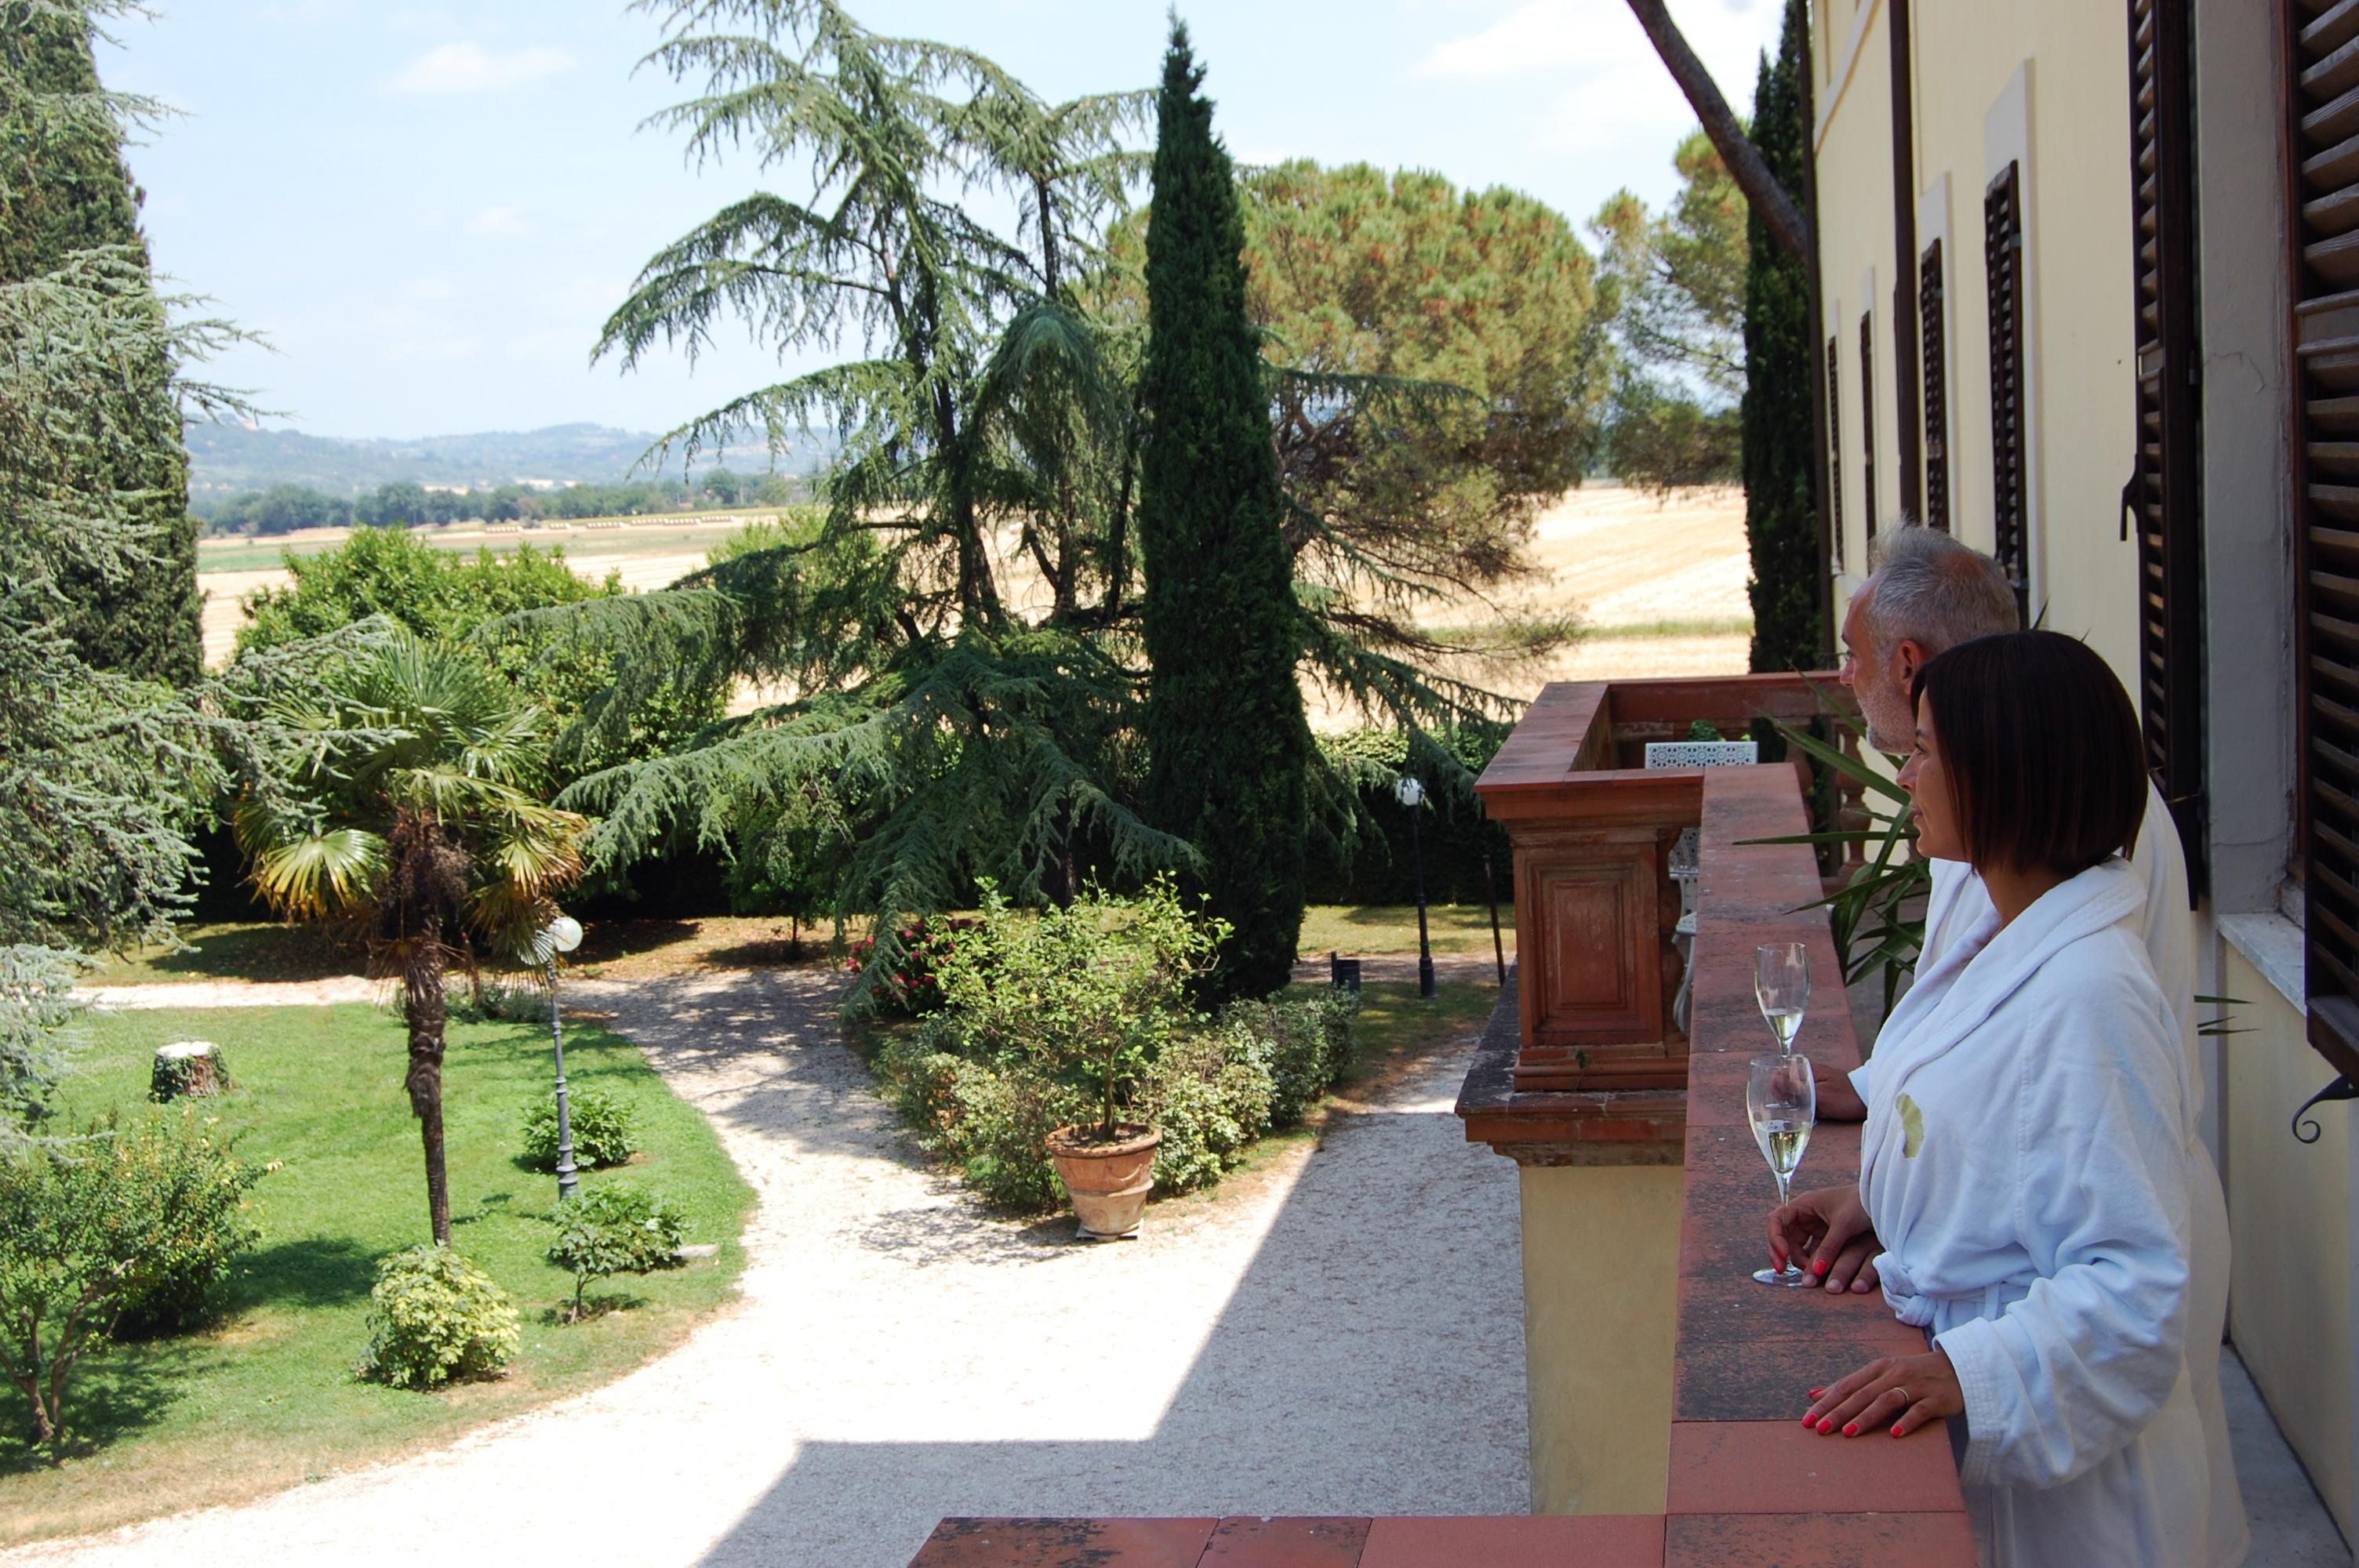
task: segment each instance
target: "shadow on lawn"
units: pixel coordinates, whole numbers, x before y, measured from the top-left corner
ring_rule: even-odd
[[[306,1237],[278,1242],[254,1252],[236,1271],[223,1296],[223,1319],[259,1306],[280,1303],[310,1307],[336,1305],[367,1296],[375,1281],[375,1256],[347,1237]]]
[[[186,1379],[208,1370],[222,1352],[198,1336],[111,1347],[79,1363],[70,1379],[64,1459],[86,1458],[157,1422],[169,1408]],[[48,1449],[32,1444],[30,1404],[12,1387],[0,1409],[0,1476],[43,1470],[52,1462]]]
[[[227,979],[268,982],[319,981],[364,972],[366,956],[358,945],[339,941],[315,927],[249,923],[199,932],[190,946],[175,952],[155,955],[147,963],[159,979],[174,980]]]

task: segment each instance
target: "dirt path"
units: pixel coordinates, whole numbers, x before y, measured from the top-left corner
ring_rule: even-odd
[[[313,980],[285,981],[201,980],[78,987],[77,995],[98,1008],[119,1011],[196,1008],[267,1007],[375,1002],[387,992],[386,985],[356,975]]]
[[[1457,1048],[1333,1119],[1319,1148],[1286,1144],[1217,1195],[1158,1206],[1141,1240],[1096,1248],[1070,1242],[1070,1224],[994,1221],[912,1155],[827,1014],[832,976],[781,971],[571,988],[582,1006],[609,1011],[682,1096],[706,1112],[758,1194],[741,1304],[666,1357],[601,1390],[487,1429],[449,1448],[263,1500],[0,1555],[0,1563],[126,1565],[584,1562],[899,1568],[943,1514],[1519,1513],[1528,1506],[1513,1167],[1464,1139],[1451,1107],[1468,1052]]]

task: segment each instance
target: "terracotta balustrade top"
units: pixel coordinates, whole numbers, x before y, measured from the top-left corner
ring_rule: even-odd
[[[1701,820],[1704,783],[1717,769],[1644,767],[1648,743],[1684,741],[1699,720],[1724,735],[1742,735],[1759,719],[1808,721],[1849,700],[1833,676],[1753,676],[1676,680],[1549,684],[1475,784],[1487,813],[1506,827],[1513,847],[1519,954],[1518,1026],[1511,1052],[1487,1050],[1461,1108],[1474,1135],[1525,1163],[1680,1162],[1690,1044],[1676,1003],[1695,958],[1674,940],[1683,898],[1673,873],[1675,845]],[[1795,765],[1747,770],[1800,780]],[[1560,1098],[1566,1093],[1607,1095],[1602,1101]],[[1796,903],[1816,897],[1816,875]]]

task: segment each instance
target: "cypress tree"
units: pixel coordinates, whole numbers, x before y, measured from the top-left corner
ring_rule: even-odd
[[[113,434],[103,446],[72,454],[48,481],[64,491],[113,497],[143,530],[143,558],[120,574],[90,567],[62,574],[59,585],[73,608],[60,625],[88,665],[185,686],[201,670],[201,635],[195,579],[197,524],[188,516],[186,460],[168,353],[160,344],[129,378],[92,393],[115,406],[88,427]],[[75,253],[120,246],[146,271],[149,255],[138,222],[139,196],[121,155],[122,131],[114,114],[93,111],[102,91],[92,52],[92,27],[86,9],[27,13],[12,4],[0,34],[0,72],[22,89],[0,108],[0,283],[24,283],[54,272]]]
[[[1268,993],[1289,979],[1301,921],[1311,742],[1296,670],[1300,634],[1281,525],[1282,505],[1260,347],[1247,313],[1243,232],[1230,157],[1216,139],[1184,26],[1174,22],[1161,90],[1147,253],[1148,336],[1140,399],[1147,420],[1138,514],[1146,586],[1142,629],[1151,673],[1145,723],[1150,756],[1148,810],[1158,826],[1189,838],[1205,857],[1200,882],[1211,913],[1234,925],[1209,986],[1214,998]]]
[[[1824,653],[1817,600],[1818,544],[1810,357],[1813,351],[1807,272],[1777,244],[1757,214],[1749,215],[1745,330],[1745,385],[1742,404],[1742,448],[1751,574],[1748,589],[1754,620],[1750,667],[1759,673],[1816,668]],[[1799,206],[1803,200],[1807,141],[1801,78],[1808,38],[1804,0],[1788,0],[1777,60],[1761,58],[1751,135],[1770,168]]]

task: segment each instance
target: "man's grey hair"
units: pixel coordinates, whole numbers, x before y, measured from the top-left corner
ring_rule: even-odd
[[[1871,556],[1873,594],[1867,609],[1867,625],[1876,651],[1886,655],[1903,640],[1916,640],[1932,654],[1981,636],[2020,630],[2020,615],[2013,589],[2004,570],[1994,559],[1955,540],[1949,533],[1910,522],[1880,536]]]

